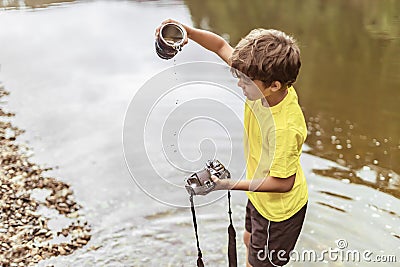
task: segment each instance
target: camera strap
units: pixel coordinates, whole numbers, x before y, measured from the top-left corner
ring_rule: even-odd
[[[228,208],[229,206],[228,212],[229,216],[230,224],[228,227],[228,255],[229,267],[237,267],[237,260],[236,241],[236,232],[232,222],[231,200],[231,194],[229,189],[228,192]]]
[[[231,194],[229,190],[228,191],[228,212],[229,216],[230,224],[228,227],[228,257],[229,267],[237,267],[237,261],[236,240],[236,232],[233,225],[232,221],[231,200]],[[204,264],[202,260],[202,253],[200,247],[197,227],[197,223],[194,205],[193,196],[194,195],[190,195],[191,210],[196,239],[197,247],[198,252],[197,267],[204,267]]]
[[[193,222],[195,233],[196,240],[197,244],[198,256],[197,263],[197,267],[204,267],[204,264],[202,260],[202,253],[200,247],[198,235],[197,224],[196,216],[195,211],[193,199],[193,195],[190,195],[191,210]]]

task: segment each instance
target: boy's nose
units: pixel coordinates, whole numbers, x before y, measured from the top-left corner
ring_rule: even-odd
[[[240,80],[238,81],[237,85],[243,89],[244,87],[244,85],[242,79],[238,79]]]

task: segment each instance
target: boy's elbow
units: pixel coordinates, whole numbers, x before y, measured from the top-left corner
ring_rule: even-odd
[[[277,178],[280,179],[280,184],[278,188],[277,187],[277,192],[282,193],[286,193],[292,190],[293,186],[294,186],[295,178],[296,174],[293,174],[293,175],[286,178]]]
[[[282,187],[279,189],[279,193],[286,193],[292,190],[293,186],[293,184],[288,184],[290,185],[286,185]]]

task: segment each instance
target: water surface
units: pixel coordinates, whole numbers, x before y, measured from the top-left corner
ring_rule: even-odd
[[[400,146],[399,99],[400,77],[398,73],[400,58],[399,1],[342,1],[328,2],[308,0],[304,1],[254,1],[250,6],[238,1],[150,1],[2,1],[0,24],[9,26],[0,28],[0,79],[10,93],[7,108],[16,113],[15,124],[26,131],[21,140],[29,142],[35,152],[35,161],[48,166],[57,166],[53,174],[71,184],[93,230],[93,236],[88,246],[69,256],[54,258],[38,265],[53,264],[57,266],[193,266],[196,258],[195,242],[189,209],[177,209],[163,205],[150,198],[134,184],[125,165],[122,150],[122,131],[124,115],[131,98],[144,82],[165,68],[173,66],[173,62],[160,60],[155,54],[153,32],[161,21],[171,16],[185,23],[212,30],[225,36],[233,45],[254,27],[278,28],[294,35],[300,42],[303,64],[296,88],[305,113],[310,133],[302,160],[310,189],[310,204],[303,232],[297,245],[298,250],[336,248],[336,240],[345,239],[351,249],[370,250],[377,254],[400,254],[399,171]],[[198,209],[200,240],[208,266],[225,266],[227,214],[225,199]],[[176,58],[176,64],[197,60],[221,62],[217,57],[204,51],[197,44],[191,43]],[[245,194],[236,191],[233,196],[234,221],[240,241],[243,229]],[[368,263],[329,262],[327,266],[363,266]],[[240,265],[244,265],[244,246],[239,242]],[[300,262],[292,262],[291,266],[305,266]],[[379,266],[395,266],[391,264],[379,263]],[[240,140],[241,132],[233,137]]]

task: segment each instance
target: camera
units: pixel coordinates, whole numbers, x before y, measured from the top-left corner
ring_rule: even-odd
[[[214,159],[215,160],[207,160],[205,168],[200,171],[194,173],[185,179],[186,184],[185,187],[187,191],[190,195],[205,195],[212,191],[215,187],[215,184],[211,178],[212,175],[214,175],[220,179],[230,179],[230,173],[218,160]]]

